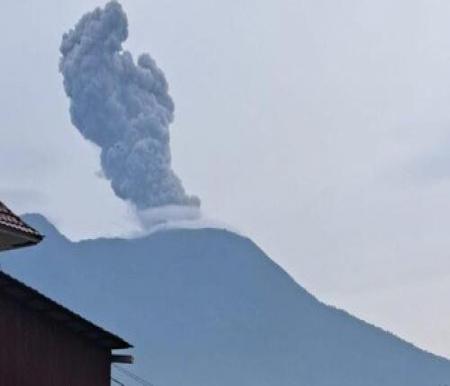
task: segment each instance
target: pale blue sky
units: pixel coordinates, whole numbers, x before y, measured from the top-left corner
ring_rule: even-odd
[[[176,106],[176,119],[171,131],[174,167],[188,191],[201,196],[205,214],[231,224],[249,236],[303,285],[321,299],[345,309],[437,353],[450,356],[450,258],[450,201],[450,108],[450,3],[436,0],[381,1],[284,0],[276,1],[122,0],[130,25],[130,37],[125,47],[135,55],[147,50],[165,71]],[[102,1],[3,1],[1,29],[3,52],[0,69],[0,119],[2,126],[0,161],[0,197],[19,212],[41,211],[73,239],[118,233],[133,229],[126,205],[115,198],[106,181],[99,178],[98,151],[70,126],[68,104],[57,68],[61,35],[84,14]]]

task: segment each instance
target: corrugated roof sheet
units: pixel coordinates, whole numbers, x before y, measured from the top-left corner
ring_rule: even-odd
[[[0,291],[29,308],[37,312],[42,313],[44,317],[48,318],[64,326],[68,329],[86,339],[91,341],[96,345],[108,349],[125,349],[133,347],[129,343],[117,336],[99,327],[75,313],[21,282],[5,273],[0,271]]]

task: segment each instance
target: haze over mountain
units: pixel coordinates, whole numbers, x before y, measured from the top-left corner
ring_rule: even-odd
[[[140,239],[101,239],[73,242],[66,239],[43,216],[31,215],[24,218],[47,237],[38,247],[4,253],[0,261],[2,269],[99,324],[121,335],[136,346],[132,351],[137,359],[131,370],[149,379],[157,386],[223,386],[228,385],[263,386],[381,386],[437,386],[450,382],[450,362],[421,350],[340,310],[323,304],[296,283],[250,240],[227,231],[218,229],[176,230],[162,231]]]

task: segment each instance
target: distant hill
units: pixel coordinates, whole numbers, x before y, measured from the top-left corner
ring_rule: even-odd
[[[37,247],[5,253],[0,256],[0,262],[3,269],[99,324],[119,334],[133,343],[136,362],[130,369],[149,379],[157,386],[440,386],[450,383],[450,362],[421,350],[338,309],[322,304],[294,281],[250,240],[223,230],[210,229],[164,231],[144,238],[131,240],[113,239],[99,239],[74,243],[67,240],[41,216],[31,215],[25,220],[46,235],[45,241]]]

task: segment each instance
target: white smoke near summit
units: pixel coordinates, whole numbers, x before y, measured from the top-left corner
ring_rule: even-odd
[[[62,56],[60,62],[60,70],[64,78],[64,88],[70,100],[70,112],[72,122],[84,137],[93,142],[101,148],[101,163],[103,171],[117,196],[132,203],[139,209],[144,209],[169,205],[200,206],[200,201],[197,197],[187,195],[180,180],[171,168],[171,159],[169,126],[174,116],[174,104],[168,92],[168,84],[163,73],[148,54],[142,54],[135,63],[130,52],[123,50],[122,43],[128,38],[128,27],[127,18],[120,4],[112,0],[102,9],[98,8],[84,15],[74,28],[64,35],[60,49]]]

